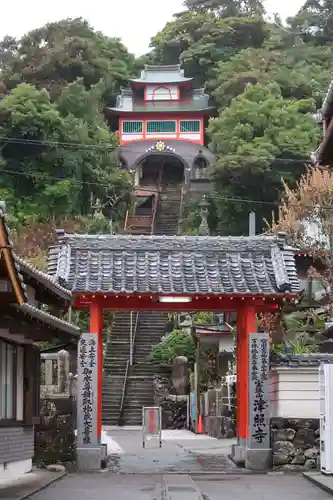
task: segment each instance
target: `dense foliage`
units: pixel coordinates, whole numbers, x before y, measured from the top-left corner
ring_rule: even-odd
[[[265,230],[265,219],[271,219],[272,212],[276,212],[284,188],[282,178],[293,188],[304,171],[311,153],[319,143],[321,131],[312,116],[321,105],[331,78],[331,64],[333,53],[325,18],[330,8],[328,2],[317,2],[315,7],[308,2],[297,16],[289,21],[287,26],[280,26],[279,20],[271,24],[264,19],[262,4],[256,1],[218,0],[186,0],[185,5],[189,10],[180,14],[152,39],[152,51],[147,57],[151,62],[175,63],[180,59],[186,72],[195,78],[197,85],[204,85],[212,95],[217,107],[217,115],[208,125],[207,142],[217,154],[217,161],[212,174],[215,180],[215,191],[210,195],[211,207],[209,221],[211,230],[220,234],[246,234],[248,227],[248,215],[252,210],[257,213],[257,231]],[[189,212],[189,217],[196,226],[198,218],[192,208]],[[312,28],[307,30],[305,16],[311,17]],[[317,21],[318,31],[313,27]]]
[[[173,330],[170,334],[163,338],[160,343],[153,346],[149,359],[153,364],[160,365],[165,365],[172,366],[174,359],[178,356],[186,356],[191,367],[195,360],[195,345],[192,336],[184,330]]]
[[[265,229],[264,219],[271,220],[272,211],[276,212],[284,187],[281,178],[293,189],[303,172],[310,154],[319,143],[321,131],[312,116],[320,106],[331,78],[333,18],[332,3],[328,0],[307,0],[299,13],[284,26],[266,20],[261,0],[185,0],[183,13],[178,14],[152,39],[150,52],[136,61],[119,40],[95,31],[82,19],[70,19],[46,25],[25,35],[19,41],[7,35],[0,43],[0,197],[6,201],[17,227],[35,227],[39,224],[52,224],[60,220],[68,223],[78,217],[91,218],[98,203],[107,219],[122,223],[131,181],[118,167],[113,152],[117,144],[116,125],[105,122],[104,105],[113,103],[121,85],[131,76],[137,74],[143,63],[174,64],[180,60],[187,75],[194,77],[195,85],[205,87],[211,94],[217,110],[207,129],[206,142],[218,156],[213,172],[214,188],[210,194],[209,222],[212,232],[223,234],[246,234],[248,213],[253,210],[257,213],[258,231]],[[194,231],[200,220],[197,205],[189,209],[189,232]]]

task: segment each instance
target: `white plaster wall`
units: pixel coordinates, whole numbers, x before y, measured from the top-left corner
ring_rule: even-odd
[[[201,140],[201,136],[200,133],[186,133],[182,132],[179,134],[179,138],[184,140],[197,141]]]
[[[234,340],[232,336],[227,334],[226,334],[221,338],[219,340],[219,352],[232,352],[234,348]]]
[[[177,134],[175,133],[146,133],[146,138],[149,139],[166,139],[177,138]]]
[[[269,387],[270,395],[270,399],[271,417],[294,418],[320,418],[319,401],[319,368],[315,366],[313,367],[286,367],[272,367],[270,375],[270,383]]]
[[[146,92],[146,100],[178,100],[178,86],[174,84],[155,84],[153,85],[148,85]],[[171,94],[171,99],[170,97]]]
[[[32,469],[32,459],[26,459],[24,460],[14,461],[3,464],[0,464],[0,480],[18,478],[18,477],[31,471]]]
[[[122,134],[121,138],[123,142],[124,141],[133,141],[143,139],[143,134]]]

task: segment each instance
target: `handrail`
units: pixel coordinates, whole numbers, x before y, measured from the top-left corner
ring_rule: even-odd
[[[129,211],[127,209],[126,214],[124,227],[124,231],[126,231],[127,227],[127,224]]]
[[[124,407],[125,397],[127,385],[128,376],[130,360],[127,360],[125,372],[124,379],[122,394],[119,411],[118,425],[121,426],[124,424]]]
[[[163,162],[161,167],[157,181],[157,192],[155,196],[154,208],[153,211],[151,229],[151,236],[154,232],[155,224],[157,209],[159,197],[159,193],[162,179],[163,170],[164,166],[164,162]]]
[[[134,350],[136,335],[138,326],[139,312],[136,312],[136,316],[134,329],[133,333],[132,344],[132,357],[133,355]]]
[[[186,190],[182,185],[181,192],[180,207],[178,221],[177,233],[178,235],[182,234],[183,217],[184,209],[184,201]]]

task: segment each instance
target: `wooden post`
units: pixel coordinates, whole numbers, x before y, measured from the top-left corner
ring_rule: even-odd
[[[97,431],[99,439],[101,439],[102,427],[102,394],[103,372],[103,344],[102,340],[103,332],[103,310],[102,306],[99,302],[95,302],[90,305],[90,333],[94,333],[98,335],[98,373],[97,380],[98,386],[97,409]]]

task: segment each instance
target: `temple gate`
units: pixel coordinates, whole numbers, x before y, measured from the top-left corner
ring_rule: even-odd
[[[276,312],[284,301],[296,298],[299,292],[299,286],[293,252],[286,244],[284,236],[224,237],[139,236],[113,235],[93,236],[89,235],[59,234],[59,244],[50,251],[50,271],[55,270],[54,277],[70,288],[75,298],[73,307],[90,311],[90,332],[99,336],[98,395],[98,405],[97,416],[99,437],[102,429],[102,383],[103,375],[102,352],[102,326],[103,310],[122,311],[191,311],[237,312],[237,423],[238,453],[245,456],[249,435],[249,343],[252,335],[257,333],[256,314],[264,312]],[[266,429],[266,437],[270,429]]]

